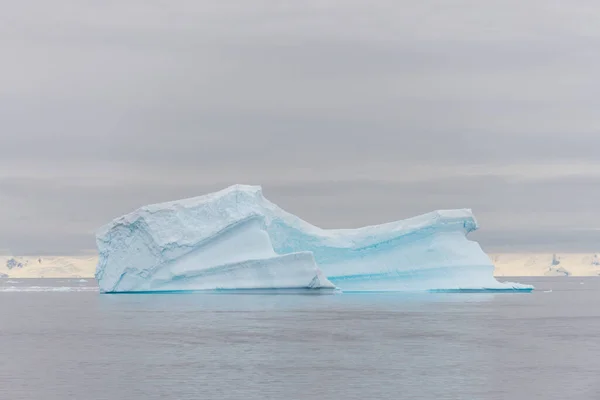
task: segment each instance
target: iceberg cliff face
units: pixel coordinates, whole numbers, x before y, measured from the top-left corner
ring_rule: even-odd
[[[103,292],[167,291],[190,290],[293,288],[339,288],[345,291],[431,290],[528,290],[532,287],[497,282],[493,277],[493,265],[477,243],[467,240],[466,235],[477,228],[477,223],[470,210],[438,211],[406,220],[356,229],[322,230],[283,210],[263,197],[261,187],[237,185],[209,195],[143,207],[102,227],[97,234],[99,257],[96,278]]]

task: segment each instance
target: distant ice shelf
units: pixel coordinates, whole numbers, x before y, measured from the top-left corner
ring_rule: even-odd
[[[323,230],[285,211],[265,198],[259,186],[235,185],[221,191],[203,196],[144,207],[114,220],[100,229],[96,235],[99,254],[96,276],[101,291],[107,293],[269,289],[341,290],[345,292],[394,291],[531,291],[534,287],[515,283],[500,283],[493,277],[494,265],[476,242],[467,239],[467,235],[479,227],[470,209],[442,210],[400,221],[354,229]]]

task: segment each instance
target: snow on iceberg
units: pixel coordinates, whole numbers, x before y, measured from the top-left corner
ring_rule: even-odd
[[[95,275],[102,292],[180,291],[226,289],[297,289],[301,288],[330,289],[337,287],[344,291],[382,291],[427,290],[440,291],[531,290],[532,286],[497,282],[493,276],[494,266],[478,244],[465,236],[479,227],[470,210],[437,211],[410,219],[356,229],[325,230],[312,225],[278,207],[264,197],[259,186],[235,185],[221,191],[204,196],[147,206],[114,220],[100,229],[96,235],[100,255]]]

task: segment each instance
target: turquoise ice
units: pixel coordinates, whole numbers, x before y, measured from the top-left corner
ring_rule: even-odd
[[[479,227],[471,211],[467,209],[437,211],[405,220],[355,229],[321,229],[285,211],[265,198],[259,186],[235,185],[218,192],[193,198],[147,206],[112,221],[97,232],[99,255],[96,277],[102,292],[186,291],[230,289],[339,289],[343,291],[530,291],[532,286],[499,282],[493,277],[494,266],[477,242],[468,239],[467,235]]]

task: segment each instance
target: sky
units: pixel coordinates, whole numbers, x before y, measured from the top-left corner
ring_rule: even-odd
[[[236,183],[261,184],[267,197],[289,211],[321,227],[356,227],[400,219],[437,209],[472,208],[482,228],[472,236],[489,252],[590,251],[600,250],[600,78],[600,3],[593,1],[504,0],[476,1],[356,1],[197,0],[84,2],[72,0],[30,0],[3,4],[0,28],[0,247],[17,254],[72,254],[95,247],[94,230],[109,221],[142,205],[204,194]]]

